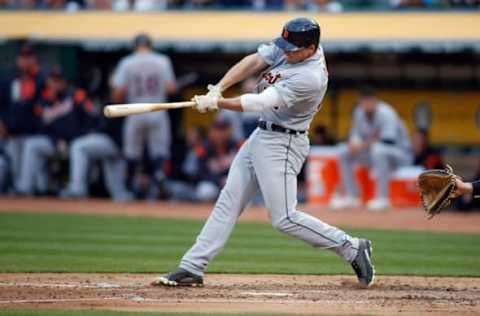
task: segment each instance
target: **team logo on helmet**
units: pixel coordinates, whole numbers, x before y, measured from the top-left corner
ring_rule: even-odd
[[[289,35],[289,32],[284,28],[282,35],[283,38],[287,39]]]

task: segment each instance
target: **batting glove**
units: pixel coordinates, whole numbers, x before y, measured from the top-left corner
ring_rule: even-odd
[[[205,95],[212,97],[222,98],[222,95],[220,87],[215,85],[209,84],[207,87],[207,88],[209,92]]]
[[[196,104],[195,108],[201,113],[204,113],[208,111],[217,110],[218,108],[218,97],[213,97],[206,95],[198,95],[193,98]]]

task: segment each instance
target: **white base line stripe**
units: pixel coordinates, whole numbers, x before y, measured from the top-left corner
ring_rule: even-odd
[[[142,301],[137,300],[133,297],[131,298],[119,296],[119,297],[92,298],[70,299],[46,299],[24,300],[12,300],[0,301],[0,304],[17,304],[40,303],[51,303],[74,302],[82,302],[112,300],[119,300],[141,302],[141,301],[145,302],[174,305],[179,305],[187,303],[202,304],[214,304],[237,303],[251,304],[262,303],[266,303],[265,300],[232,300],[228,299],[224,300],[202,300],[188,299],[180,301],[176,299],[175,300],[153,299],[146,298],[141,300]],[[314,302],[306,300],[302,300],[293,302],[285,301],[273,301],[269,303],[293,304],[293,305],[300,304],[312,304],[316,305],[320,303],[328,303],[329,301],[322,301]],[[338,301],[331,301],[333,303],[338,304]]]
[[[0,286],[8,286],[29,287],[46,287],[67,288],[120,288],[121,286],[117,284],[99,283],[98,283],[94,285],[72,284],[50,283],[12,283],[0,282]]]
[[[0,301],[0,304],[13,304],[32,303],[47,303],[68,302],[80,302],[91,301],[112,300],[123,300],[126,298],[122,297],[110,297],[102,298],[94,297],[96,298],[92,298],[70,299],[46,299],[24,300],[12,300]]]
[[[282,297],[290,296],[294,295],[290,293],[272,292],[241,292],[240,295],[257,296],[269,296]]]

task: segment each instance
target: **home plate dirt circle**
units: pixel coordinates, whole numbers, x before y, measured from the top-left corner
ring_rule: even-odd
[[[475,278],[452,278],[379,276],[377,281],[370,289],[363,289],[358,286],[354,276],[312,276],[225,274],[208,274],[205,280],[206,284],[204,288],[174,288],[152,287],[148,284],[155,276],[151,274],[101,274],[5,273],[0,275],[0,309],[10,308],[29,309],[102,309],[148,311],[201,312],[238,312],[320,314],[419,315],[480,315],[480,281]]]

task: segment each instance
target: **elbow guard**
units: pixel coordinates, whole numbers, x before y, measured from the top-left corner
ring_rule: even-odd
[[[275,87],[270,87],[258,94],[245,94],[240,97],[240,102],[244,112],[261,112],[269,108],[277,107],[281,107],[286,106],[282,99]]]

